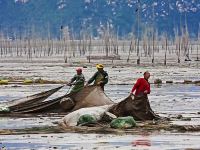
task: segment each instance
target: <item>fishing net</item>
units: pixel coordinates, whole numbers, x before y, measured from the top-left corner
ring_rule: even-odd
[[[112,106],[109,110],[110,113],[112,113],[118,117],[128,116],[132,116],[135,120],[143,120],[141,121],[148,120],[159,119],[159,116],[154,113],[150,106],[149,101],[147,96],[138,97],[134,96],[129,96],[124,100],[119,103]]]

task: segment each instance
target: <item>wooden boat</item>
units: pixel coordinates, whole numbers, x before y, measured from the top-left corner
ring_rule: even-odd
[[[36,94],[22,98],[13,100],[5,103],[1,103],[6,106],[10,109],[11,113],[12,112],[19,110],[23,108],[29,107],[29,106],[38,104],[39,103],[40,103],[50,96],[54,93],[56,92],[64,86],[62,86],[46,91]]]

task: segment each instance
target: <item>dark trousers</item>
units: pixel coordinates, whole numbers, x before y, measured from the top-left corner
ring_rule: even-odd
[[[101,88],[104,92],[104,85],[100,85]]]

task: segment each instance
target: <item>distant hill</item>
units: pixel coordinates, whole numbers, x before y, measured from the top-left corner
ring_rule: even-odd
[[[132,31],[136,33],[137,25],[137,18],[138,10],[140,13],[140,31],[152,26],[161,34],[167,33],[169,37],[174,35],[174,29],[178,29],[180,32],[180,27],[184,27],[186,22],[191,37],[197,37],[200,20],[200,0],[0,0],[0,30],[12,36],[17,35],[25,34],[29,35],[32,31],[38,36],[47,36],[48,32],[55,37],[59,37],[61,26],[68,26],[70,30],[77,34],[82,30],[88,30],[94,34],[94,36],[98,36],[102,29],[104,27],[108,26],[117,33],[122,36],[127,35]]]

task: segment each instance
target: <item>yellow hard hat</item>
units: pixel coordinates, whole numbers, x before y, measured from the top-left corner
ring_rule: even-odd
[[[97,69],[101,69],[105,67],[101,64],[97,64],[96,67]]]

